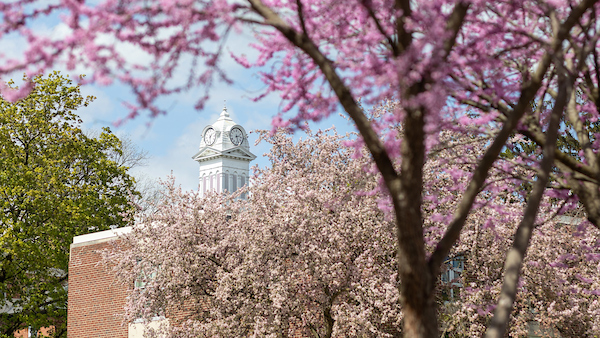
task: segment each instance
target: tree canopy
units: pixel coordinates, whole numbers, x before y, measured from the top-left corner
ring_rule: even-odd
[[[247,29],[255,33],[257,56],[249,61],[244,55],[233,55],[242,66],[256,69],[266,88],[256,99],[278,92],[282,101],[281,110],[273,121],[274,127],[302,128],[305,120],[320,120],[341,109],[353,121],[361,137],[355,146],[365,145],[381,178],[380,187],[391,199],[387,212],[395,216],[398,271],[406,337],[437,337],[439,333],[437,322],[436,283],[442,264],[461,235],[481,190],[489,183],[490,172],[505,147],[514,147],[516,138],[524,137],[532,152],[513,151],[520,155],[503,166],[507,178],[521,168],[531,188],[510,249],[507,254],[503,285],[487,337],[503,337],[517,294],[519,276],[542,203],[549,196],[569,202],[580,202],[588,222],[600,228],[600,149],[597,127],[600,103],[598,45],[598,0],[554,1],[505,0],[490,2],[473,0],[395,1],[276,0],[216,1],[167,0],[161,1],[62,1],[50,4],[44,1],[20,0],[0,5],[3,20],[0,29],[5,38],[16,32],[28,40],[22,58],[3,59],[0,74],[22,69],[32,74],[63,61],[69,70],[82,65],[94,70],[90,81],[109,85],[114,79],[130,85],[138,101],[130,106],[132,117],[147,109],[154,116],[163,112],[157,103],[157,97],[201,86],[209,89],[216,80],[232,81],[219,62],[224,52],[222,43],[232,31]],[[441,131],[451,130],[475,136],[492,135],[475,165],[455,173],[466,180],[460,191],[461,201],[455,205],[451,218],[429,219],[423,212],[425,191],[432,182],[427,180],[425,169],[429,151],[438,143]],[[37,33],[31,26],[37,19],[60,12],[68,29],[62,40]],[[433,221],[443,234],[428,254],[423,225]],[[149,56],[150,62],[127,58],[122,43],[142,49]],[[27,83],[18,90],[3,89],[5,97],[18,100],[32,88]],[[371,109],[387,99],[400,103],[376,115]],[[506,183],[503,189],[518,195],[521,187]],[[182,67],[189,67],[184,81],[174,73]],[[209,92],[197,99],[201,109]],[[555,183],[560,189],[545,189]]]
[[[0,98],[0,194],[1,198],[0,229],[0,305],[5,311],[0,312],[0,334],[11,335],[24,324],[37,328],[55,326],[55,337],[66,337],[67,288],[69,248],[74,236],[126,225],[123,215],[130,210],[129,197],[135,193],[133,189],[134,180],[127,172],[128,167],[116,163],[107,156],[122,151],[119,139],[106,129],[97,137],[88,137],[80,128],[81,121],[74,111],[91,103],[94,97],[83,97],[78,86],[55,71],[47,76],[38,76],[32,79],[33,87],[28,96],[13,103]]]

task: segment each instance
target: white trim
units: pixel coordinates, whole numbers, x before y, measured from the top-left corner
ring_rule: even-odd
[[[73,244],[77,244],[99,240],[108,239],[131,232],[132,227],[122,227],[124,228],[119,228],[98,232],[73,237]]]

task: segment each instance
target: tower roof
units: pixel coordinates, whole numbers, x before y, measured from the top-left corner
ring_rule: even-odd
[[[200,143],[199,150],[193,157],[194,160],[201,161],[206,157],[225,156],[235,156],[236,153],[240,158],[250,161],[257,157],[251,153],[245,129],[231,118],[226,106],[225,105],[219,117],[213,124],[207,126],[203,129]],[[233,134],[240,135],[240,131],[243,138],[241,142],[234,143],[230,136],[230,132],[235,128],[240,130]],[[214,138],[207,137],[207,134],[214,134]]]
[[[224,107],[217,121],[212,124],[212,127],[218,132],[229,132],[233,126],[238,125],[231,118],[228,111],[226,107]]]

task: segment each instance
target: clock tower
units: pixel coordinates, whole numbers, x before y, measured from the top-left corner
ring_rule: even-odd
[[[199,174],[199,190],[201,195],[205,194],[209,191],[223,192],[227,191],[232,193],[243,186],[248,184],[250,162],[257,157],[250,152],[247,134],[243,127],[235,123],[230,117],[225,106],[218,120],[214,123],[205,127],[202,132],[199,150],[192,158],[199,163],[200,167]]]

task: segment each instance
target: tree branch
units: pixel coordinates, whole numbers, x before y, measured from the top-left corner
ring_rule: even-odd
[[[535,225],[535,221],[554,161],[554,157],[558,132],[564,109],[569,100],[573,79],[566,80],[563,74],[565,70],[560,70],[559,81],[559,93],[552,112],[547,132],[546,144],[543,149],[543,157],[540,164],[541,169],[530,196],[522,219],[518,227],[513,244],[507,255],[504,268],[504,280],[496,309],[486,332],[485,338],[503,338],[505,333],[516,296],[520,271]]]
[[[363,1],[361,3],[375,23],[377,28],[382,35],[386,40],[390,46],[392,50],[393,55],[396,57],[400,55],[400,52],[397,45],[393,40],[385,31],[380,22],[377,18],[371,6],[370,7],[371,2]]]
[[[405,51],[412,43],[412,33],[405,29],[406,19],[412,17],[412,10],[410,6],[410,0],[395,0],[395,10],[401,10],[402,12],[400,17],[396,19],[396,32],[398,40],[396,50],[398,48],[399,54]]]
[[[438,243],[428,262],[431,273],[435,276],[439,275],[440,267],[445,257],[449,254],[450,250],[459,237],[472,205],[486,178],[489,170],[499,154],[504,144],[516,126],[520,118],[531,108],[530,104],[541,85],[545,74],[550,65],[551,61],[562,48],[562,43],[568,36],[571,29],[588,8],[598,1],[596,0],[587,0],[574,7],[569,16],[557,30],[550,49],[543,55],[529,81],[524,83],[519,100],[517,104],[494,141],[486,151],[474,173],[472,178],[454,215],[453,219],[441,240]]]
[[[568,155],[557,149],[555,149],[555,159],[557,160],[573,171],[581,174],[586,176],[593,181],[597,181],[595,177],[596,173],[593,168],[586,164],[580,162]],[[527,137],[537,144],[541,147],[544,147],[545,145],[544,133],[535,126],[531,125],[528,125],[528,130],[523,130],[519,129],[516,131]]]
[[[343,82],[336,72],[332,62],[323,55],[315,44],[305,35],[297,32],[280,18],[275,12],[265,5],[259,0],[249,0],[253,9],[266,20],[268,24],[280,31],[288,40],[307,54],[319,67],[328,81],[345,110],[356,125],[379,170],[382,174],[388,188],[392,194],[400,190],[400,183],[398,179],[398,175],[394,168],[393,164],[386,151],[376,132],[372,129],[371,124],[367,117],[354,99],[349,89]]]
[[[454,45],[459,32],[462,27],[463,23],[469,7],[471,3],[459,2],[454,8],[446,23],[446,31],[451,32],[450,38],[445,41],[443,46],[444,54],[447,58]]]
[[[300,22],[303,33],[305,36],[309,37],[308,31],[306,27],[304,18],[303,9],[303,5],[301,0],[296,0],[297,8],[297,12]]]

